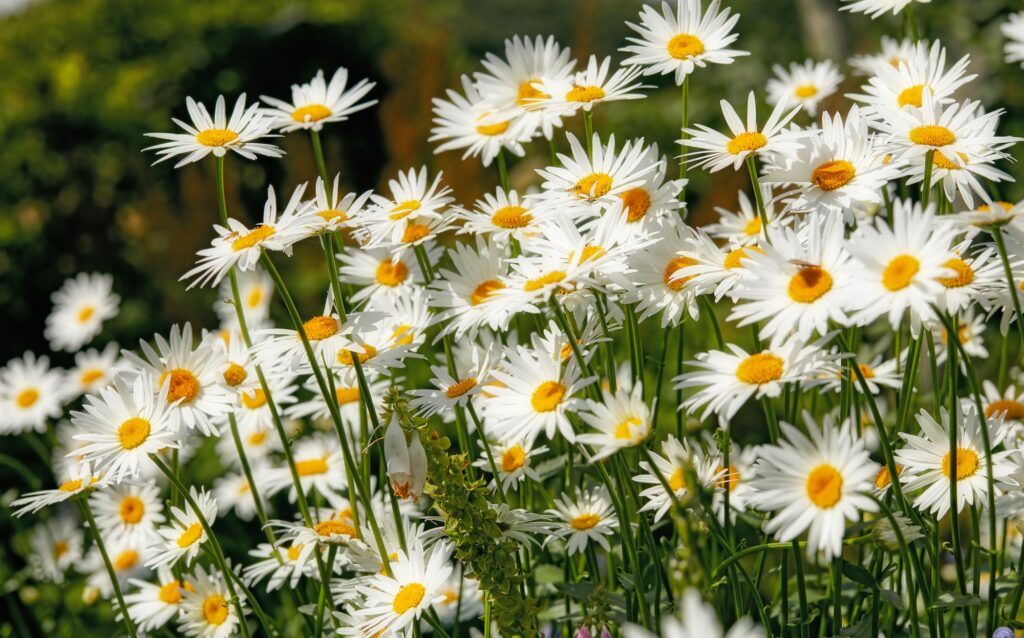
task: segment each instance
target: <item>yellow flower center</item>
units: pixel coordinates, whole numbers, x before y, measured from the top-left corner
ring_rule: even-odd
[[[815,168],[811,175],[810,181],[816,186],[822,190],[830,192],[840,188],[853,180],[856,174],[856,170],[851,162],[844,160],[833,160],[824,163]]]
[[[170,605],[176,605],[181,601],[182,597],[180,590],[180,584],[178,580],[172,580],[161,587],[158,594],[159,600]]]
[[[190,546],[199,540],[203,532],[202,524],[198,523],[192,523],[177,539],[176,544],[181,548],[185,548]]]
[[[415,336],[415,332],[412,325],[403,324],[396,327],[391,334],[395,346],[408,345],[413,342]]]
[[[124,421],[118,428],[118,437],[122,448],[126,450],[135,449],[144,443],[147,439],[150,433],[150,422],[140,417],[133,417]]]
[[[688,34],[677,34],[670,39],[666,47],[670,56],[676,59],[684,59],[702,54],[705,50],[704,44],[698,37]]]
[[[794,93],[795,97],[801,99],[805,99],[813,97],[818,94],[818,88],[812,84],[804,84],[795,88]]]
[[[574,529],[582,531],[590,529],[597,525],[601,520],[598,515],[591,513],[586,513],[575,517],[570,520],[570,524]]]
[[[135,550],[131,549],[127,549],[120,553],[114,560],[114,566],[116,571],[126,571],[132,569],[137,564],[139,556]]]
[[[914,256],[908,255],[899,255],[891,260],[883,271],[882,280],[884,287],[890,291],[895,292],[908,287],[920,268],[920,262]]]
[[[958,164],[950,159],[940,151],[935,151],[933,158],[934,167],[947,170],[961,170],[968,161],[968,155],[962,152],[958,152],[957,155],[960,159],[962,163]]]
[[[495,226],[505,229],[515,229],[527,226],[533,219],[531,214],[523,206],[513,206],[509,205],[498,209],[492,214],[491,221]]]
[[[413,243],[422,239],[430,233],[430,229],[427,225],[413,222],[408,224],[402,236],[401,241],[406,244]]]
[[[470,296],[470,305],[476,306],[487,301],[496,291],[506,288],[502,282],[495,279],[490,279],[482,282],[474,289]]]
[[[229,386],[234,387],[242,383],[247,378],[247,373],[244,367],[234,363],[230,363],[227,369],[223,374],[223,377],[225,381]]]
[[[534,279],[528,280],[524,285],[523,289],[527,292],[534,292],[543,288],[548,285],[558,283],[565,279],[566,273],[559,271],[552,271]]]
[[[400,615],[418,606],[422,600],[425,594],[425,588],[422,584],[416,583],[411,583],[402,587],[396,595],[393,601],[393,611]]]
[[[957,481],[974,476],[977,472],[979,468],[979,458],[976,452],[968,448],[958,447],[956,451],[956,479]],[[947,452],[942,461],[942,472],[947,478],[951,478],[951,455]]]
[[[634,428],[642,425],[643,421],[636,417],[629,417],[620,422],[616,427],[614,434],[614,438],[618,440],[624,440],[632,441],[637,438],[633,432]]]
[[[375,275],[375,279],[378,284],[389,287],[396,287],[405,281],[409,272],[407,267],[402,261],[389,259],[380,262],[376,269]]]
[[[526,457],[525,450],[518,444],[509,448],[503,453],[501,461],[503,472],[510,473],[524,466]]]
[[[738,487],[740,480],[740,474],[738,470],[734,465],[730,464],[728,468],[716,482],[717,488],[728,489],[731,493]],[[716,467],[716,473],[721,472],[726,469],[722,466]]]
[[[1024,420],[1024,404],[1014,400],[1006,399],[1002,399],[990,403],[985,409],[986,417],[992,417],[1001,413],[1006,420]]]
[[[58,560],[63,556],[69,551],[69,547],[67,542],[63,541],[55,541],[53,548],[53,553],[54,559]]]
[[[740,382],[751,385],[761,385],[780,379],[784,370],[784,361],[778,356],[768,352],[764,352],[749,356],[738,364],[735,374]]]
[[[262,445],[266,440],[268,434],[264,431],[260,431],[252,434],[248,437],[248,442],[252,445],[257,446]]]
[[[533,102],[537,100],[550,98],[551,96],[534,87],[533,83],[539,81],[536,79],[528,79],[520,84],[517,91],[517,102],[520,106],[527,107],[531,106]]]
[[[360,363],[364,363],[375,356],[376,356],[377,352],[376,348],[368,344],[362,344],[363,353],[355,353]],[[346,350],[340,350],[337,355],[337,359],[340,364],[350,366],[354,365],[352,351]]]
[[[393,221],[398,221],[406,217],[421,207],[421,202],[418,200],[409,200],[399,204],[393,208],[389,218]]]
[[[755,216],[746,222],[743,233],[749,237],[757,235],[761,232],[761,220],[759,216]]]
[[[215,147],[222,147],[234,141],[238,138],[238,134],[233,131],[225,129],[206,129],[198,133],[196,137],[197,141],[204,146]]]
[[[75,479],[62,483],[58,488],[59,490],[65,492],[74,492],[81,488],[82,483],[82,479]]]
[[[145,513],[145,504],[139,497],[132,495],[128,495],[121,501],[119,511],[120,518],[126,524],[132,525],[137,523],[141,520]]]
[[[314,526],[314,531],[320,536],[326,537],[338,535],[346,535],[353,538],[359,537],[353,526],[343,521],[335,519],[335,520],[322,521]]]
[[[246,408],[254,410],[264,406],[267,402],[266,395],[262,389],[256,389],[251,393],[241,393],[241,402]]]
[[[605,196],[611,189],[613,182],[612,177],[604,173],[591,173],[578,181],[571,191],[576,197],[585,198],[597,198]]]
[[[914,144],[926,146],[939,147],[946,146],[955,142],[957,138],[955,134],[947,128],[939,125],[924,125],[912,129],[909,133],[909,138]]]
[[[588,86],[574,85],[565,95],[566,101],[573,102],[587,103],[599,100],[605,97],[605,90],[601,87],[592,85]]]
[[[351,387],[344,387],[336,388],[336,397],[339,405],[344,405],[358,401],[360,396],[358,385]]]
[[[456,398],[464,395],[471,390],[477,385],[477,379],[473,377],[467,377],[450,386],[447,390],[446,393],[449,398]]]
[[[337,320],[329,316],[315,316],[303,323],[303,331],[308,340],[317,341],[325,339],[332,336],[338,332],[339,328],[339,324]]]
[[[301,543],[291,545],[287,551],[288,559],[294,561],[298,560],[305,545]]]
[[[818,507],[824,509],[830,509],[838,503],[842,496],[843,478],[837,469],[829,464],[825,463],[815,467],[808,476],[806,483],[806,491],[809,499]]]
[[[788,286],[788,293],[791,299],[799,303],[812,303],[830,291],[833,285],[833,280],[830,274],[824,269],[818,266],[804,266],[792,277]]]
[[[641,187],[637,187],[629,190],[619,195],[623,202],[623,207],[627,215],[627,222],[634,223],[643,219],[650,207],[651,203],[651,198],[647,190]]]
[[[159,385],[162,386],[169,376],[169,387],[167,397],[167,402],[172,403],[179,400],[185,404],[189,403],[195,399],[200,390],[200,384],[198,379],[191,371],[181,368],[176,368],[163,373],[159,379]]]
[[[295,109],[292,113],[292,119],[297,122],[303,123],[308,122],[315,122],[326,118],[332,115],[332,110],[321,104],[312,104]]]
[[[673,258],[663,270],[663,281],[666,287],[674,291],[678,291],[682,289],[688,281],[692,280],[696,276],[694,275],[672,279],[673,275],[679,270],[683,268],[696,265],[698,262],[692,258],[682,256]]]
[[[247,296],[246,303],[249,308],[254,308],[259,305],[263,298],[263,291],[260,287],[256,287],[251,290]]]
[[[726,256],[723,263],[724,267],[728,269],[743,268],[742,260],[749,256],[747,250],[763,254],[765,253],[760,247],[754,246],[749,247],[739,247],[729,252]]]
[[[563,400],[566,390],[565,386],[558,382],[549,380],[542,383],[533,391],[531,398],[531,404],[534,410],[541,413],[554,411]]]
[[[883,465],[876,475],[874,483],[875,487],[880,490],[884,489],[892,484],[892,476],[887,465]],[[903,468],[898,463],[896,466],[897,476],[901,473]]]
[[[273,235],[276,231],[274,226],[265,224],[257,227],[240,236],[233,240],[232,245],[232,250],[236,252],[253,247]]]
[[[208,624],[218,626],[224,623],[228,616],[229,611],[227,601],[221,595],[215,594],[205,598],[203,605],[203,616]]]
[[[103,370],[96,368],[92,368],[83,371],[80,376],[79,380],[81,385],[86,386],[90,385],[105,376],[105,374]]]
[[[17,394],[15,398],[15,402],[21,409],[28,409],[36,403],[40,396],[39,391],[35,388],[26,388]]]
[[[77,314],[77,319],[79,323],[85,323],[95,314],[95,309],[92,305],[83,307]]]
[[[745,132],[741,133],[729,141],[726,146],[726,150],[731,154],[736,155],[745,152],[754,152],[767,145],[768,141],[766,137],[760,132],[755,131],[751,132]]]
[[[328,464],[325,458],[315,458],[296,462],[296,472],[301,476],[308,476],[321,474],[325,474],[328,469]]]
[[[509,128],[509,121],[502,121],[488,125],[479,125],[476,127],[476,131],[483,136],[495,136],[503,133]]]
[[[318,211],[315,214],[326,222],[330,223],[335,222],[343,222],[348,220],[348,216],[345,211],[334,209],[328,209],[324,210]]]
[[[945,262],[943,266],[956,272],[953,277],[941,277],[936,280],[947,288],[957,288],[966,286],[973,282],[975,275],[973,268],[960,258],[954,258]]]
[[[674,493],[684,488],[685,488],[685,479],[684,470],[681,468],[677,468],[669,478],[667,482]]]
[[[926,85],[918,84],[905,89],[897,96],[897,102],[900,107],[904,107],[909,105],[919,108],[922,106],[923,91]]]

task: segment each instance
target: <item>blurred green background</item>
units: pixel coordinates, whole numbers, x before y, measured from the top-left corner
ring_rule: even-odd
[[[123,302],[121,315],[104,334],[127,346],[184,319],[211,325],[213,290],[186,292],[176,279],[193,264],[196,250],[208,244],[216,216],[211,160],[174,171],[171,162],[152,167],[143,132],[172,130],[171,116],[183,116],[186,95],[211,104],[217,95],[288,96],[291,83],[308,81],[317,70],[347,66],[354,80],[365,76],[379,83],[373,94],[382,103],[324,131],[329,171],[340,171],[346,189],[378,188],[397,170],[422,163],[443,170],[459,201],[467,203],[496,184],[495,173],[452,153],[435,157],[428,142],[432,98],[457,85],[459,75],[479,69],[478,61],[486,51],[502,52],[505,37],[552,33],[580,59],[592,53],[616,56],[642,3],[631,0],[176,0],[5,0],[0,25],[0,312],[8,337],[0,341],[0,362],[30,350],[46,352],[43,327],[51,292],[80,270],[112,273]],[[876,20],[837,11],[838,0],[731,0],[725,3],[741,14],[738,47],[754,53],[735,64],[694,75],[691,121],[717,123],[719,98],[738,99],[751,89],[762,92],[772,64],[831,57],[842,65],[851,54],[875,50],[882,34],[899,35],[903,24],[897,16]],[[1010,110],[1002,132],[1024,134],[1022,69],[1003,64],[998,26],[1018,0],[935,0],[918,11],[924,34],[941,37],[955,56],[969,51],[980,80],[970,86],[971,96]],[[268,182],[282,191],[315,175],[307,137],[296,133],[279,141],[288,153],[284,160],[228,161],[228,184],[233,214],[250,218],[260,213]],[[655,140],[669,149],[678,125],[678,92],[665,77],[648,99],[598,108],[597,129]],[[707,221],[714,205],[732,206],[745,177],[727,171],[713,176],[695,175],[692,193],[696,222]],[[310,304],[323,286],[317,246],[309,246],[288,264],[290,279]],[[513,182],[524,187],[547,154],[543,142],[536,142],[530,156],[513,166]],[[843,90],[857,89],[858,81],[847,70]],[[1020,188],[1012,185],[1001,195],[1020,198]],[[68,355],[57,355],[54,362],[69,365]]]

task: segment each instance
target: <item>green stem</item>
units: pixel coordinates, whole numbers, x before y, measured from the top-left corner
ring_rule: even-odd
[[[319,175],[323,182],[326,190],[330,184],[324,158],[319,132],[311,129],[310,131],[312,146]]]
[[[1001,227],[996,226],[992,228],[992,235],[995,241],[1000,257],[1009,289],[1010,296],[1016,316],[1015,322],[1020,339],[1020,347],[1024,353],[1024,314],[1022,314],[1020,296],[1017,284],[1014,279],[1011,265],[1009,259]]]
[[[766,242],[770,242],[768,227],[768,219],[759,182],[758,171],[755,156],[751,154],[747,156],[746,160],[754,197],[761,223],[762,231]]]
[[[130,617],[121,589],[118,578],[89,505],[87,495],[76,499],[83,515],[87,522],[94,539],[111,582],[123,622],[128,633],[131,638],[136,638],[137,632],[133,622]]]
[[[507,161],[504,147],[499,149],[497,157],[497,163],[501,188],[506,194],[510,191],[509,176],[508,177]]]

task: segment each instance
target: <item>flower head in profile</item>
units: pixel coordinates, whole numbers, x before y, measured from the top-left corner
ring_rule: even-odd
[[[1004,46],[1005,58],[1007,63],[1013,63],[1024,62],[1024,12],[1019,12],[1010,15],[1007,21],[1000,25],[1000,29],[1007,40]]]
[[[644,70],[635,66],[621,67],[609,76],[611,65],[611,58],[607,57],[602,61],[592,55],[589,59],[586,69],[567,76],[544,79],[532,85],[538,94],[527,102],[561,116],[571,115],[580,110],[591,111],[595,105],[611,101],[640,99],[645,96],[638,91],[648,87],[636,81]]]
[[[448,99],[433,98],[434,125],[429,142],[442,142],[434,149],[435,155],[450,150],[465,149],[461,159],[479,156],[484,166],[489,166],[503,149],[517,156],[523,156],[526,152],[521,144],[530,140],[532,132],[523,125],[528,123],[518,117],[518,109],[509,108],[505,110],[498,109],[481,94],[468,76],[463,75],[462,82],[464,95],[450,89],[446,92]]]
[[[346,121],[348,116],[376,104],[377,100],[361,101],[376,84],[365,79],[348,88],[348,69],[339,66],[328,83],[322,70],[318,70],[316,76],[308,83],[292,85],[292,101],[288,102],[268,96],[260,96],[268,108],[261,109],[261,114],[267,118],[269,126],[284,133],[302,129],[316,131],[320,131],[324,124]]]
[[[886,13],[897,14],[908,6],[916,2],[921,3],[929,3],[933,0],[843,0],[844,4],[841,8],[841,10],[867,14],[872,18],[878,18]]]

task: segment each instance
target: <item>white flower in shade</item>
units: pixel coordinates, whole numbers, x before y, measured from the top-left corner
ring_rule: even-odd
[[[876,512],[879,506],[869,496],[877,467],[871,460],[862,440],[855,438],[848,423],[837,425],[827,418],[820,427],[805,413],[805,422],[809,436],[787,423],[781,423],[783,438],[777,445],[761,446],[752,485],[751,501],[756,508],[773,513],[764,527],[765,532],[772,534],[782,542],[791,541],[808,530],[807,550],[810,557],[821,551],[828,561],[841,554],[846,522],[858,520],[861,512]]]
[[[705,454],[670,434],[661,446],[661,454],[654,452],[649,453],[654,462],[654,468],[648,461],[640,461],[639,466],[642,471],[634,477],[633,481],[646,486],[639,494],[647,502],[640,508],[641,512],[654,511],[654,521],[658,521],[665,515],[676,500],[681,500],[688,495],[686,472],[691,468],[702,488],[711,491],[718,489],[724,482],[726,473],[719,456]],[[662,480],[669,485],[672,495],[665,489]]]
[[[493,193],[485,193],[482,199],[475,202],[472,210],[457,205],[452,208],[455,219],[464,221],[461,232],[483,236],[502,245],[508,244],[511,238],[520,241],[536,231],[536,211],[532,210],[531,202],[523,198],[514,190],[506,191],[500,187]]]
[[[702,419],[714,411],[722,422],[730,420],[749,398],[777,397],[781,394],[784,384],[813,379],[827,361],[826,356],[816,344],[807,345],[795,336],[752,355],[734,344],[726,344],[729,352],[713,351],[700,353],[689,365],[698,369],[675,377],[677,389],[697,387],[698,391],[680,406],[690,412],[703,408]]]
[[[406,172],[399,172],[397,178],[388,181],[389,196],[375,194],[371,196],[374,206],[366,215],[363,223],[370,245],[396,245],[409,244],[426,236],[424,229],[430,230],[429,225],[442,219],[442,213],[454,198],[450,196],[451,188],[441,185],[442,173],[438,173],[428,186],[428,169],[424,166],[418,170],[411,168]]]
[[[787,69],[779,65],[773,65],[774,78],[770,79],[767,84],[768,101],[773,104],[799,105],[812,117],[817,114],[820,103],[836,91],[844,77],[830,60],[819,62],[808,60],[801,64],[792,63]]]
[[[310,235],[311,216],[307,214],[310,204],[301,200],[307,184],[303,184],[296,188],[283,211],[279,215],[276,195],[272,186],[268,188],[268,195],[264,208],[262,221],[251,229],[232,217],[227,220],[228,227],[214,225],[217,236],[211,243],[211,247],[198,251],[199,259],[196,266],[182,276],[180,280],[190,280],[189,289],[195,286],[217,285],[232,267],[244,272],[255,268],[264,251],[278,251],[290,256],[293,244]]]
[[[157,532],[162,538],[153,545],[152,554],[146,564],[151,567],[173,567],[179,560],[184,559],[185,566],[191,565],[199,553],[202,546],[208,539],[204,525],[200,522],[200,514],[211,527],[218,513],[218,503],[206,490],[199,491],[194,486],[190,488],[190,496],[198,505],[198,512],[188,503],[185,510],[175,506],[171,506],[169,525],[158,528]]]
[[[149,455],[167,448],[179,448],[179,435],[170,414],[172,407],[167,400],[168,384],[157,390],[150,375],[140,375],[131,384],[116,376],[112,385],[101,389],[97,395],[87,395],[82,411],[71,412],[72,424],[81,431],[73,438],[86,444],[69,454],[90,462],[112,482],[139,476],[143,469],[150,470]]]
[[[168,407],[168,413],[175,429],[196,429],[208,436],[216,435],[231,409],[236,396],[225,388],[221,363],[222,350],[202,342],[194,346],[191,324],[186,323],[182,326],[176,324],[172,327],[168,340],[158,333],[154,338],[156,349],[144,341],[140,341],[141,356],[125,351],[125,358],[140,371],[140,375],[151,377],[153,385],[159,389]]]
[[[1024,62],[1024,12],[1019,12],[1010,15],[1005,23],[1000,25],[1000,29],[1007,41],[1004,45],[1005,58],[1007,63],[1011,63]]]
[[[52,294],[53,309],[46,319],[45,335],[53,350],[76,351],[100,333],[103,323],[117,315],[120,301],[120,297],[112,292],[113,278],[109,275],[79,273],[75,278],[66,280],[60,289]]]
[[[750,251],[745,270],[747,275],[739,281],[733,292],[737,302],[728,318],[739,326],[764,322],[759,332],[764,338],[771,337],[776,342],[795,332],[802,340],[810,340],[814,334],[825,335],[831,322],[843,326],[849,324],[845,310],[849,287],[852,281],[850,259],[844,248],[843,223],[839,216],[812,212],[798,229],[776,229],[769,244],[765,244],[762,252]]]
[[[322,178],[318,177],[316,181],[314,199],[310,201],[306,211],[312,222],[308,231],[317,234],[342,231],[348,237],[352,230],[362,219],[368,208],[372,191],[366,191],[360,194],[353,192],[340,195],[340,174],[336,174],[330,191]]]
[[[157,570],[157,578],[154,582],[131,578],[130,583],[136,590],[124,595],[130,617],[140,631],[154,631],[164,627],[179,614],[184,593],[190,585],[176,578],[169,568],[162,567]]]
[[[755,245],[728,245],[720,248],[701,228],[690,230],[683,238],[683,246],[678,252],[677,256],[681,260],[674,263],[672,271],[667,278],[670,283],[683,282],[685,289],[691,289],[698,294],[712,293],[716,302],[726,295],[731,295],[736,285],[744,276],[750,254],[763,251],[762,247]]]
[[[105,539],[120,538],[146,545],[160,538],[155,534],[158,526],[164,522],[163,505],[160,487],[140,482],[126,481],[118,485],[97,490],[90,497],[90,506],[93,510],[97,526]]]
[[[583,553],[590,542],[595,542],[606,551],[611,550],[607,537],[614,533],[618,526],[618,520],[615,515],[611,498],[604,487],[564,495],[554,501],[555,507],[546,511],[557,519],[560,524],[553,532],[557,537],[568,538],[566,549],[569,555]]]
[[[29,430],[45,432],[47,419],[57,419],[63,411],[63,404],[69,393],[63,371],[49,367],[49,359],[45,356],[37,357],[31,352],[27,352],[20,358],[9,361],[0,371],[0,434],[20,434]]]
[[[893,162],[885,163],[868,129],[868,120],[855,105],[850,110],[845,119],[839,113],[822,115],[822,127],[801,140],[800,145],[781,165],[767,169],[763,181],[767,184],[789,185],[793,188],[779,197],[788,198],[787,207],[795,211],[831,211],[852,220],[854,210],[883,203],[881,192],[889,181],[899,176],[899,169]]]
[[[422,294],[412,294],[406,298],[383,298],[367,306],[365,311],[348,314],[348,323],[354,326],[347,346],[339,350],[330,365],[343,374],[353,372],[356,358],[367,372],[389,375],[391,370],[405,367],[405,359],[420,357],[414,352],[422,345],[430,316]]]
[[[687,245],[685,240],[692,237],[693,232],[678,219],[665,218],[658,228],[657,241],[641,250],[633,252],[628,259],[631,271],[629,277],[635,287],[622,298],[628,303],[637,303],[638,321],[643,321],[661,311],[661,327],[677,325],[684,320],[686,315],[695,320],[699,317],[696,289],[692,286],[687,286],[689,279],[673,277],[679,269],[697,264],[696,260],[679,254]]]
[[[135,541],[130,542],[122,539],[106,541],[106,549],[119,585],[123,592],[131,578],[147,578],[149,571],[144,564],[147,555],[147,547]],[[93,545],[76,568],[85,575],[86,588],[95,588],[103,598],[114,599],[114,594],[111,577],[97,546]]]
[[[862,224],[847,243],[847,249],[858,263],[853,272],[855,279],[849,298],[850,309],[858,311],[850,318],[855,322],[865,324],[885,315],[893,328],[899,326],[905,315],[910,313],[912,329],[916,335],[922,322],[931,321],[935,316],[932,304],[940,299],[944,289],[938,279],[957,275],[954,270],[943,265],[957,256],[951,251],[952,228],[936,222],[933,205],[924,210],[919,203],[897,200],[894,204],[893,228],[884,219],[877,219],[874,224]]]
[[[43,523],[32,528],[28,537],[32,552],[28,559],[33,571],[39,578],[56,583],[62,583],[69,568],[77,566],[83,555],[84,535],[81,522],[66,513],[52,517]]]
[[[950,487],[955,476],[957,491],[956,511],[960,513],[966,505],[975,505],[981,508],[987,506],[989,463],[997,492],[1017,484],[1013,476],[1020,468],[1014,457],[1015,451],[993,452],[990,457],[984,450],[982,428],[986,428],[989,441],[994,442],[999,429],[998,419],[980,418],[972,403],[964,400],[959,407],[956,420],[957,446],[955,457],[951,454],[949,430],[951,426],[949,414],[943,407],[940,411],[941,424],[933,416],[922,410],[916,417],[922,435],[900,433],[907,445],[896,451],[895,460],[904,468],[899,477],[906,491],[912,492],[925,488],[914,500],[914,507],[933,514],[941,520],[951,510]]]
[[[284,372],[278,372],[267,379],[269,394],[260,387],[241,390],[238,395],[238,400],[234,407],[234,411],[239,427],[249,431],[254,431],[273,422],[273,416],[268,399],[272,400],[278,410],[287,410],[286,406],[297,402],[295,395],[298,388],[294,382],[294,377]]]
[[[443,626],[452,626],[457,622],[467,622],[474,621],[482,616],[484,612],[484,606],[478,580],[460,575],[464,569],[460,567],[457,574],[454,570],[446,582],[438,591],[445,597],[441,602],[434,605],[434,610]]]
[[[495,293],[506,288],[507,263],[502,250],[479,239],[474,244],[458,243],[448,254],[451,261],[451,269],[442,266],[436,279],[431,283],[429,293],[430,306],[438,311],[436,322],[441,325],[441,334],[452,334],[459,340],[465,335],[474,336],[482,326],[500,330],[506,326],[509,315],[507,307],[500,303],[495,303]]]
[[[750,91],[747,102],[747,118],[744,122],[728,102],[722,99],[720,103],[730,134],[722,134],[702,124],[697,124],[695,129],[685,129],[686,137],[676,142],[696,150],[687,153],[687,161],[693,165],[706,168],[712,173],[730,166],[737,170],[749,156],[773,153],[792,153],[796,148],[798,139],[803,133],[784,130],[786,126],[801,108],[782,103],[776,104],[770,116],[762,127],[757,125],[755,93]]]
[[[607,57],[599,62],[597,56],[592,55],[585,70],[561,77],[542,78],[532,86],[540,93],[527,101],[529,106],[535,106],[551,111],[559,116],[573,115],[579,110],[590,111],[596,104],[612,101],[638,99],[645,97],[639,90],[649,87],[635,82],[644,70],[640,67],[631,66],[619,68],[609,77],[611,58]]]
[[[48,506],[64,502],[95,487],[102,478],[102,475],[92,472],[89,462],[72,464],[69,468],[68,479],[55,488],[26,493],[11,503],[16,518],[29,513],[34,513]]]
[[[80,351],[75,354],[75,366],[68,373],[68,381],[75,386],[75,395],[94,393],[102,387],[109,385],[115,374],[119,372],[122,365],[119,355],[119,350],[116,343],[108,343],[102,351],[92,349]]]
[[[872,76],[878,75],[878,67],[886,66],[898,68],[901,63],[908,63],[918,50],[927,46],[926,42],[916,42],[910,37],[899,40],[886,36],[882,36],[879,53],[858,55],[851,57],[849,61],[849,65],[864,75]]]
[[[536,458],[549,450],[546,446],[536,446],[523,439],[510,439],[506,441],[495,443],[488,443],[497,473],[490,484],[493,488],[496,480],[500,480],[504,489],[517,489],[519,484],[527,478],[539,482],[543,479],[535,464]],[[486,451],[483,451],[474,465],[489,473],[493,470]]]
[[[273,281],[260,267],[254,266],[251,270],[237,272],[236,276],[241,304],[248,330],[263,328],[269,319],[269,311],[274,292]],[[219,299],[214,306],[222,325],[228,330],[238,331],[238,321],[230,281],[224,280],[218,291]]]
[[[696,589],[688,588],[683,593],[679,607],[681,611],[681,620],[675,616],[664,616],[661,622],[660,638],[763,638],[765,634],[763,629],[745,617],[738,619],[727,632],[723,629],[712,605],[704,602]],[[656,635],[636,625],[626,624],[622,633],[625,638],[657,638]]]
[[[475,72],[474,77],[480,92],[499,109],[516,108],[524,130],[532,136],[539,132],[547,139],[551,140],[555,128],[562,125],[560,115],[552,110],[539,107],[534,100],[552,97],[537,89],[536,85],[566,78],[571,75],[576,62],[570,59],[570,49],[561,47],[551,35],[547,39],[537,36],[534,40],[516,36],[505,40],[505,59],[501,58],[492,53],[487,53],[482,63],[487,73]]]
[[[363,410],[357,376],[353,367],[332,370],[336,401],[343,423],[358,423]],[[331,411],[321,393],[315,377],[311,376],[304,385],[310,394],[307,399],[289,406],[285,413],[289,418],[302,419],[309,417],[316,421],[327,421],[331,419]],[[383,396],[389,384],[389,379],[385,376],[376,375],[372,370],[364,370],[371,395],[376,397]]]
[[[628,26],[640,37],[627,37],[631,44],[619,50],[633,55],[623,63],[643,66],[645,75],[674,74],[676,84],[682,84],[684,79],[698,67],[703,68],[710,64],[732,64],[737,57],[749,55],[749,52],[727,48],[739,37],[733,31],[739,18],[738,14],[730,16],[731,8],[720,10],[720,0],[712,0],[706,11],[702,10],[700,0],[677,0],[675,12],[668,2],[663,2],[660,12],[652,6],[646,5],[641,8],[639,25],[627,22]]]
[[[489,166],[503,149],[521,158],[525,153],[522,143],[529,141],[533,132],[529,127],[529,123],[518,117],[519,109],[511,106],[504,109],[496,108],[486,94],[481,94],[467,75],[463,75],[461,79],[464,95],[450,89],[446,92],[448,100],[437,98],[432,99],[435,124],[428,142],[442,142],[434,149],[435,155],[450,150],[465,149],[461,159],[480,156],[483,166]]]
[[[235,605],[229,602],[232,596],[224,581],[226,575],[215,571],[208,572],[201,566],[196,566],[192,578],[188,580],[192,587],[182,587],[181,591],[184,598],[180,604],[178,630],[186,636],[200,638],[226,638],[235,634],[240,622],[245,622],[245,618],[239,618]],[[240,594],[240,604],[244,613],[246,611],[244,595]]]
[[[876,396],[885,388],[897,390],[901,387],[902,379],[902,370],[905,364],[906,350],[898,358],[884,359],[881,354],[873,358],[870,363],[858,362],[858,366],[871,394]],[[821,374],[820,383],[825,389],[841,393],[844,379],[850,381],[860,391],[859,380],[849,361],[844,359],[840,359],[837,352],[837,357],[833,364],[825,367]]]
[[[364,636],[384,634],[399,636],[411,636],[414,625],[431,606],[443,602],[445,597],[441,591],[452,571],[450,562],[451,546],[444,542],[436,544],[428,553],[419,539],[411,539],[409,552],[399,551],[395,560],[390,563],[391,575],[379,574],[371,578],[366,586],[359,586],[359,592],[366,597],[365,605],[353,612],[361,619],[359,630]]]
[[[886,13],[896,14],[903,10],[914,2],[923,3],[930,3],[932,0],[843,0],[844,4],[840,9],[857,13],[863,13],[868,15],[873,19],[877,18]]]
[[[292,101],[288,102],[268,96],[260,97],[270,108],[260,110],[267,119],[270,126],[284,133],[302,129],[320,131],[324,124],[344,121],[352,114],[374,105],[378,100],[361,101],[376,84],[365,79],[348,88],[348,70],[340,66],[332,76],[330,82],[325,81],[323,70],[318,70],[316,76],[308,83],[291,85]]]
[[[650,411],[643,398],[643,387],[638,384],[630,390],[624,388],[613,394],[604,391],[601,401],[587,400],[580,416],[584,422],[596,431],[579,434],[576,438],[577,442],[593,447],[592,461],[598,461],[607,457],[622,449],[636,446],[644,442],[651,432]]]
[[[243,472],[227,472],[214,480],[213,488],[215,500],[227,511],[233,511],[242,521],[251,521],[257,513],[256,504],[256,493]],[[270,507],[264,494],[266,475],[269,465],[265,460],[248,456],[254,483],[259,493],[260,501],[266,511]],[[269,436],[277,436],[271,432]],[[234,448],[233,442],[230,447]]]
[[[984,334],[987,326],[985,314],[976,313],[971,309],[966,313],[957,318],[957,338],[964,352],[975,360],[982,360],[988,357],[989,353],[984,343]],[[940,365],[946,362],[951,347],[950,336],[943,323],[937,322],[932,325],[936,346],[936,362]],[[965,375],[967,372],[966,365],[961,355],[959,361],[961,370]]]
[[[211,153],[220,159],[230,150],[249,160],[256,160],[257,156],[280,157],[285,153],[275,145],[256,141],[265,138],[273,137],[271,123],[259,113],[259,103],[253,103],[246,109],[244,93],[237,100],[229,119],[226,113],[224,96],[218,96],[212,118],[205,106],[189,97],[185,101],[192,125],[176,118],[172,121],[187,132],[183,133],[146,133],[150,137],[167,140],[144,149],[155,151],[159,158],[156,163],[182,155],[186,156],[176,164],[175,168],[201,160]]]
[[[280,539],[276,547],[266,543],[259,544],[256,548],[249,551],[249,555],[256,561],[243,569],[243,577],[249,588],[268,577],[265,590],[270,593],[284,586],[295,590],[302,578],[315,579],[319,576],[318,565],[315,559],[315,553],[320,548],[315,544],[290,543]]]
[[[946,49],[936,40],[929,49],[923,41],[909,51],[909,56],[894,63],[876,65],[867,84],[862,87],[864,94],[855,94],[848,96],[867,105],[869,110],[879,115],[887,109],[899,110],[911,107],[921,108],[926,98],[931,97],[938,104],[946,104],[953,101],[952,95],[961,87],[974,79],[975,75],[965,75],[971,56],[965,55],[947,70],[946,65]]]
[[[615,135],[610,135],[606,144],[602,144],[599,136],[595,133],[592,139],[592,154],[588,153],[572,133],[567,135],[572,155],[559,154],[559,164],[538,170],[538,174],[544,179],[542,198],[555,200],[551,203],[571,204],[580,200],[609,204],[614,204],[626,192],[643,185],[645,176],[658,168],[657,163],[644,162],[647,150],[642,139],[628,141],[616,152]]]
[[[315,489],[321,496],[330,500],[335,498],[344,490],[347,483],[342,451],[337,436],[322,433],[304,437],[292,443],[293,458],[301,487],[306,494]],[[268,496],[288,487],[289,502],[295,502],[297,495],[290,470],[286,465],[267,471],[266,479]]]
[[[703,225],[700,229],[713,238],[723,240],[729,245],[742,246],[755,245],[763,239],[762,225],[759,210],[742,189],[738,194],[738,210],[734,211],[721,207],[715,207],[715,211],[719,213],[719,222]],[[761,192],[769,227],[773,229],[788,224],[793,220],[793,216],[785,215],[776,210],[774,197],[770,185],[764,183],[766,178],[762,178]]]

